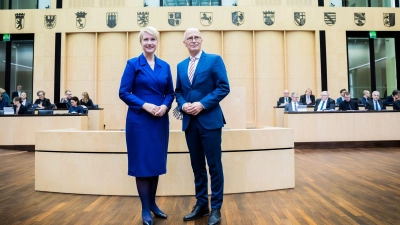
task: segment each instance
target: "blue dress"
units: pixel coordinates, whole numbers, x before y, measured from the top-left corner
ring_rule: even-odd
[[[169,64],[155,57],[154,71],[151,69],[143,54],[138,57],[128,60],[125,70],[122,76],[119,93],[120,99],[125,102],[128,106],[126,121],[126,139],[128,158],[128,175],[138,177],[148,177],[161,175],[166,173],[166,167],[169,133],[169,124],[168,111],[161,117],[157,117],[150,114],[141,107],[146,103],[151,103],[159,106],[165,104],[170,110],[174,95],[172,77]]]

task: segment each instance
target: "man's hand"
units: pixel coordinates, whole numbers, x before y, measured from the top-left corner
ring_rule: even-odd
[[[195,102],[193,103],[187,103],[190,104],[185,107],[184,107],[186,103],[183,105],[183,108],[186,113],[192,115],[197,115],[204,109],[203,105],[199,102]]]

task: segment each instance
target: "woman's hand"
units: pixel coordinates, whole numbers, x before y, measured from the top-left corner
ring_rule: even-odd
[[[159,106],[158,110],[155,115],[156,116],[162,117],[164,115],[168,109],[166,105],[162,105],[160,106]]]
[[[145,103],[142,107],[142,109],[146,110],[149,113],[155,116],[155,115],[159,109],[160,107],[150,103]]]

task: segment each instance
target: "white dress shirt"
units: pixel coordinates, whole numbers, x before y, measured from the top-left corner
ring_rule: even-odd
[[[198,51],[200,52],[194,57],[196,58],[194,68],[194,72],[195,72],[200,58],[202,53],[202,50]],[[188,74],[189,76],[190,65],[190,61],[189,62],[188,70]],[[191,61],[193,57],[190,56],[190,59]],[[194,80],[194,75],[193,78]]]
[[[326,109],[327,104],[327,100],[323,101],[321,100],[318,106],[317,111],[321,111],[325,109]],[[321,106],[323,103],[324,101],[325,103],[322,109],[321,110]]]

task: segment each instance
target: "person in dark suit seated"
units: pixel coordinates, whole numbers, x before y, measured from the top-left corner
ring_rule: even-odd
[[[65,96],[64,97],[60,99],[60,103],[66,103],[67,107],[67,108],[71,107],[71,103],[70,103],[72,95],[72,92],[70,90],[66,90],[65,92]]]
[[[28,110],[29,109],[30,109],[32,105],[32,102],[27,99],[27,93],[23,91],[21,94],[22,105],[26,106]]]
[[[19,97],[14,97],[13,102],[14,114],[18,115],[27,114],[28,114],[28,108],[26,106],[22,105],[22,99]]]
[[[323,91],[321,94],[321,98],[316,100],[316,103],[314,107],[314,111],[335,110],[335,102],[333,99],[329,98],[329,94],[327,91]]]
[[[370,92],[368,90],[364,90],[363,93],[363,97],[359,98],[358,100],[358,104],[361,105],[366,105],[370,99]]]
[[[341,89],[340,92],[341,97],[337,98],[336,103],[337,106],[339,106],[339,105],[343,100],[344,102],[344,96],[345,98],[344,93],[348,90],[344,89]]]
[[[175,94],[179,110],[183,113],[182,128],[185,132],[186,142],[189,150],[194,179],[196,203],[191,212],[183,217],[183,221],[195,220],[209,214],[208,225],[213,225],[220,224],[224,190],[224,181],[221,144],[222,140],[222,131],[225,121],[220,103],[230,92],[230,88],[226,68],[222,59],[219,55],[209,54],[201,50],[202,40],[200,31],[195,28],[190,28],[185,31],[183,42],[189,53],[189,57],[187,57],[177,65],[177,74]],[[211,213],[209,209],[208,181],[206,164],[208,165],[211,182]]]
[[[83,107],[79,105],[79,101],[78,97],[74,96],[72,97],[71,97],[70,101],[71,103],[71,107],[70,105],[68,113],[71,114],[77,113],[79,114],[83,114],[84,112]]]
[[[383,103],[379,98],[380,97],[380,93],[378,91],[374,91],[372,94],[372,100],[369,101],[368,104],[365,105],[365,109],[368,110],[374,110],[378,111],[382,110],[386,110],[386,106]]]
[[[359,110],[358,104],[357,101],[353,100],[351,100],[351,94],[349,92],[345,92],[345,101],[342,101],[339,105],[339,109],[340,111],[355,110]]]
[[[308,88],[307,90],[306,88],[305,94],[300,96],[300,103],[304,105],[314,105],[315,103],[315,97],[316,96],[312,95],[312,90]]]
[[[159,176],[167,172],[167,158],[169,135],[169,118],[168,113],[174,98],[173,84],[170,65],[155,55],[156,50],[160,40],[159,32],[153,27],[148,26],[142,29],[139,33],[139,40],[143,53],[136,57],[128,60],[121,81],[119,92],[120,99],[127,105],[126,128],[125,135],[126,139],[128,166],[128,175],[136,177],[136,185],[142,206],[142,219],[143,224],[153,224],[152,212],[155,217],[166,219],[167,215],[159,209],[156,203],[156,194],[159,178]]]
[[[41,109],[49,108],[51,107],[51,103],[49,99],[45,98],[45,92],[41,90],[37,92],[38,99],[35,100],[34,105],[35,103],[38,107],[36,108]]]
[[[393,90],[392,93],[392,95],[387,97],[383,103],[386,106],[391,105],[395,100],[396,99],[399,97],[399,90]]]
[[[291,98],[289,96],[289,91],[287,90],[284,91],[284,96],[279,98],[278,102],[278,106],[284,106],[289,103],[291,102]]]
[[[400,111],[400,95],[397,95],[397,97],[395,97],[393,104],[393,110],[396,111]]]
[[[299,103],[298,100],[299,98],[297,92],[293,92],[291,95],[291,99],[292,99],[291,103],[287,104],[285,107],[284,111],[287,112],[291,112],[295,111],[296,112],[298,111],[298,107]]]
[[[17,89],[16,91],[12,93],[11,98],[12,99],[14,99],[16,97],[21,97],[21,95],[23,91],[22,92],[22,87],[23,86],[19,85],[18,84]]]
[[[87,108],[89,109],[94,107],[94,105],[92,101],[89,97],[88,93],[87,92],[83,92],[81,97],[83,98],[80,100],[80,104],[83,108]]]

